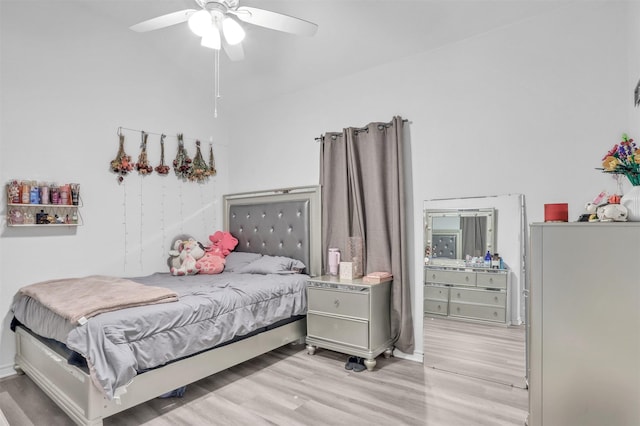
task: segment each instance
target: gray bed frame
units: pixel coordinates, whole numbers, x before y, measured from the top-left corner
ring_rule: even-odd
[[[126,388],[126,392],[116,399],[108,400],[93,384],[88,374],[68,362],[20,326],[16,328],[16,347],[15,368],[18,373],[26,373],[72,420],[81,425],[102,425],[104,418],[147,401],[172,390],[196,381],[287,344],[295,342],[303,343],[306,333],[306,317],[245,339],[186,358],[136,376]],[[321,266],[320,231],[320,186],[311,186],[259,192],[225,195],[224,200],[224,227],[240,240],[236,250],[292,257],[302,260],[307,266],[307,273],[312,276],[319,275]]]

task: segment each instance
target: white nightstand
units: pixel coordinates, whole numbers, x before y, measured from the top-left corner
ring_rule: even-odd
[[[342,280],[333,276],[322,276],[309,279],[308,285],[307,350],[310,355],[315,354],[316,346],[364,358],[365,365],[369,371],[373,370],[376,364],[375,358],[382,353],[388,358],[392,354],[393,347],[390,332],[390,293],[391,281],[374,284],[363,283],[362,279]]]

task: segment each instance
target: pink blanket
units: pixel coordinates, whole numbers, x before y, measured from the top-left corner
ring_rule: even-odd
[[[45,281],[20,288],[21,293],[34,299],[54,312],[74,323],[84,323],[84,320],[101,313],[132,307],[158,303],[173,302],[178,300],[177,294],[169,289],[145,285],[126,279],[114,277],[94,275],[82,278],[73,278]]]

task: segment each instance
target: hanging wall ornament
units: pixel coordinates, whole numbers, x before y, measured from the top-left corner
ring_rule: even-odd
[[[141,135],[141,151],[138,158],[138,162],[134,165],[136,169],[140,175],[145,175],[149,174],[153,171],[153,167],[149,165],[148,161],[147,150],[147,144],[148,134],[142,130]]]
[[[184,179],[188,179],[190,177],[192,169],[192,161],[189,157],[184,146],[183,135],[181,134],[177,134],[178,142],[178,148],[176,157],[173,162],[174,170],[175,174],[180,178]]]
[[[167,175],[169,172],[170,168],[165,163],[165,159],[164,140],[166,136],[167,135],[161,134],[160,140],[161,148],[161,154],[160,163],[155,169],[156,172],[161,175]]]
[[[200,141],[196,139],[196,154],[194,157],[192,165],[192,171],[189,179],[193,181],[204,182],[208,177],[208,173],[209,169],[202,155],[200,145]]]
[[[115,159],[111,161],[110,165],[111,171],[118,174],[118,181],[120,184],[123,180],[123,177],[129,173],[133,169],[133,165],[131,162],[131,157],[127,155],[124,149],[124,141],[125,139],[123,134],[119,132],[119,149]]]
[[[215,176],[217,173],[215,166],[215,163],[213,151],[212,144],[210,144],[209,155],[209,164],[208,171],[210,176]]]

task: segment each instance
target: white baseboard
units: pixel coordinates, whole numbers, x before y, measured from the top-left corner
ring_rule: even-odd
[[[421,352],[415,352],[412,354],[408,354],[398,350],[399,349],[394,349],[393,354],[393,356],[399,358],[408,360],[416,362],[423,363],[424,361],[424,354]]]
[[[3,365],[0,365],[0,378],[3,378],[11,376],[17,374],[14,368],[14,364],[7,364]]]

